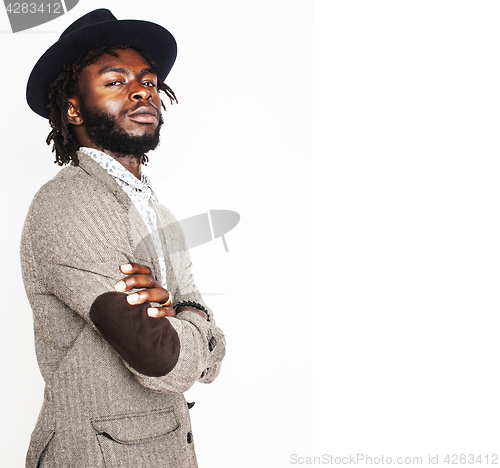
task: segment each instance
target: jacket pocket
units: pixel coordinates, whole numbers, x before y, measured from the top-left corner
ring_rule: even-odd
[[[158,468],[172,465],[179,466],[177,452],[182,449],[179,434],[180,425],[174,411],[173,407],[166,409],[149,411],[149,412],[118,415],[92,419],[91,422],[96,434],[105,463],[106,467],[113,468],[121,468],[128,466]]]

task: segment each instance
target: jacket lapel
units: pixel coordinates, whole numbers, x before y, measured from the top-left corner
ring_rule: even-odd
[[[156,250],[150,234],[145,223],[137,209],[129,197],[108,172],[98,163],[85,153],[78,151],[79,167],[90,176],[99,180],[115,197],[127,214],[129,221],[129,231],[128,235],[134,257],[131,261],[147,265],[151,268],[157,281],[161,283],[161,272]]]

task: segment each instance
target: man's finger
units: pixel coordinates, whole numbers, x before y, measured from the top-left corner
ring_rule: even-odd
[[[125,274],[132,274],[136,273],[140,274],[147,275],[152,273],[151,269],[148,266],[136,263],[128,263],[130,264],[121,265],[120,268],[121,272]]]
[[[146,302],[150,302],[163,303],[168,300],[168,293],[165,289],[161,288],[153,288],[140,291],[136,293],[130,294],[126,297],[129,304],[133,305],[142,304]]]
[[[167,317],[175,317],[176,313],[173,307],[160,307],[158,308],[149,308],[148,307],[147,312],[150,317],[158,318]]]
[[[118,282],[115,286],[115,290],[119,292],[124,292],[134,288],[140,289],[141,288],[152,288],[159,287],[159,284],[155,280],[151,274],[134,274],[129,276]]]

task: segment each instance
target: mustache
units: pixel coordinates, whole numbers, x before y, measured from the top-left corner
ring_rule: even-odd
[[[132,108],[122,111],[122,115],[127,115],[136,111],[137,110],[142,107],[147,107],[152,109],[158,118],[161,114],[160,110],[154,105],[155,104],[149,103],[140,102]]]

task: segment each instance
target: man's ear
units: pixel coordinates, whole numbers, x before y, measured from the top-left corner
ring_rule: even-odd
[[[68,122],[74,125],[82,125],[83,123],[83,119],[80,113],[79,108],[79,99],[76,97],[72,98],[68,98]]]

